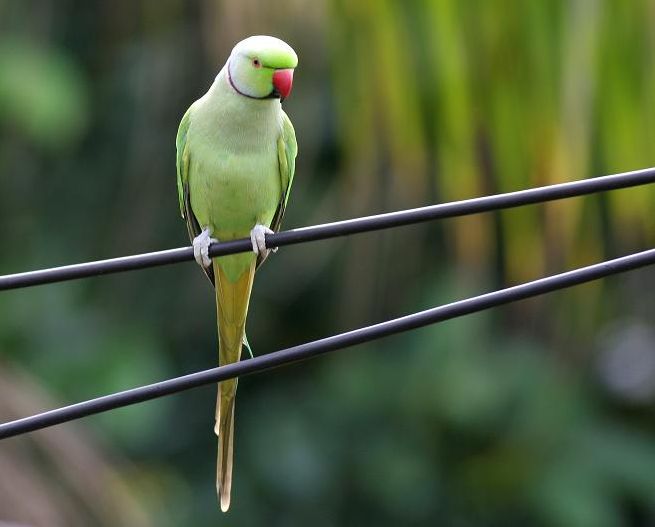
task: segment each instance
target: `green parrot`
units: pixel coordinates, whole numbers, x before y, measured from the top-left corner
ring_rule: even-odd
[[[243,343],[247,344],[245,326],[254,273],[270,253],[265,244],[265,234],[280,230],[294,176],[297,147],[294,128],[280,104],[291,92],[294,70],[298,61],[295,51],[280,39],[268,36],[252,36],[238,43],[206,94],[192,104],[181,120],[176,140],[177,186],[181,213],[186,222],[195,258],[215,287],[220,365],[239,361]],[[220,382],[218,389],[215,432],[218,437],[217,479],[216,484],[221,510],[225,513],[229,509],[232,479],[235,394],[237,379]],[[209,259],[208,250],[210,243],[250,237],[254,252]]]

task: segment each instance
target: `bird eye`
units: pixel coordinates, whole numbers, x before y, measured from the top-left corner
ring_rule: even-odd
[[[261,66],[261,61],[260,63],[259,59],[255,58],[256,59],[253,59],[252,63],[255,68],[260,68]]]

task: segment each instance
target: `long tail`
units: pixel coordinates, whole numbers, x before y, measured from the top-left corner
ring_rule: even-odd
[[[213,259],[215,282],[219,344],[219,364],[222,365],[238,361],[240,357],[248,307],[255,269],[255,261],[241,275],[236,281],[230,281],[218,263],[218,259]],[[217,399],[215,432],[218,437],[217,477],[216,484],[221,509],[224,513],[229,509],[232,478],[232,470],[235,396],[237,387],[237,379],[220,382]]]

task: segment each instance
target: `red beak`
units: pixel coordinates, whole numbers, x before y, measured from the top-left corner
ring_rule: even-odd
[[[292,88],[293,78],[293,69],[281,69],[274,71],[272,80],[273,85],[282,100],[288,97],[290,93]]]

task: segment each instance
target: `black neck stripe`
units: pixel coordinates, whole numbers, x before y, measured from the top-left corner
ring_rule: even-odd
[[[232,79],[230,67],[231,67],[231,60],[229,60],[227,66],[227,75],[228,81],[231,87],[239,94],[248,98],[258,100],[262,100],[274,98],[280,98],[275,89],[268,95],[263,97],[256,97],[245,93],[238,89]]]

